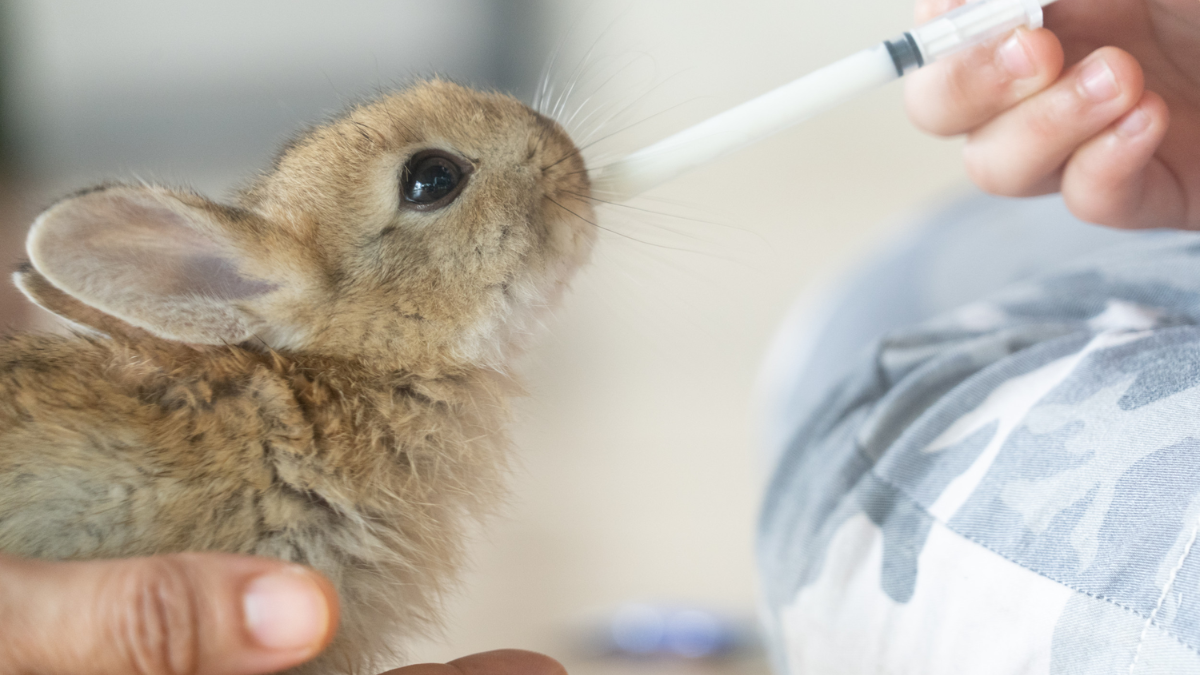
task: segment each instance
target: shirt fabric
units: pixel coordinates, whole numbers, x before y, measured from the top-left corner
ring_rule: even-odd
[[[1200,673],[1200,282],[1200,236],[1188,233],[1120,233],[1075,223],[1057,200],[1012,201],[977,196],[941,212],[851,280],[825,311],[820,329],[795,319],[778,340],[768,367],[775,377],[768,436],[774,466],[761,513],[759,551],[768,642],[779,671],[807,675],[874,673],[1117,674]]]

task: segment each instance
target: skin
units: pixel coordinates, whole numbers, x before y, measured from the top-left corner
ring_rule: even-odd
[[[332,585],[314,570],[266,558],[205,553],[83,562],[49,562],[0,556],[0,675],[259,675],[299,665],[320,652],[333,638],[337,623],[338,601]],[[565,675],[565,669],[550,657],[518,650],[501,650],[468,656],[445,664],[419,664],[390,671],[384,675]],[[293,595],[283,626],[254,625],[247,617],[245,596],[260,578],[286,578],[285,590]]]
[[[1024,31],[953,56],[910,75],[906,84],[906,105],[911,120],[924,131],[943,136],[967,135],[963,161],[970,177],[983,190],[1002,196],[1022,197],[1061,192],[1070,210],[1082,220],[1122,228],[1168,227],[1200,230],[1200,0],[1062,0],[1045,8],[1045,28]],[[916,18],[922,22],[963,3],[958,0],[920,0]]]

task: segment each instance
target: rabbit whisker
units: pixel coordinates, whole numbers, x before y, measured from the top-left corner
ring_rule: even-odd
[[[592,138],[613,121],[628,111],[664,85],[693,69],[687,68],[672,74],[651,87],[589,132],[587,136],[580,140],[584,149],[609,138],[636,125],[682,106],[708,97],[701,96],[693,98],[654,114],[632,125],[625,127],[617,132],[593,141]]]
[[[560,37],[555,48],[543,69],[539,91],[534,99],[533,110],[552,118],[544,108],[552,93],[552,88],[550,84],[550,78],[555,64],[562,51],[567,39],[580,25],[587,10],[594,4],[595,0],[587,6],[581,9],[574,18],[571,25]]]
[[[735,230],[739,232],[753,235],[764,244],[768,243],[766,239],[757,234],[745,229],[729,224],[672,214],[662,211],[633,206],[627,203],[606,200],[594,196],[563,190],[568,194],[581,198],[590,200],[607,205],[664,217],[668,218]],[[677,232],[684,236],[693,236],[686,233]],[[662,228],[672,232],[677,231],[666,228]]]
[[[568,208],[558,201],[547,195],[545,198],[582,221],[591,225],[602,231],[622,237],[645,245],[670,250],[712,256],[713,254],[698,250],[682,247],[675,247],[657,243],[638,238],[623,232],[602,226],[596,222],[585,218],[575,211]]]
[[[653,58],[648,54],[644,52],[639,52],[636,57],[630,60],[612,73],[602,84],[594,89],[589,97],[581,104],[564,125],[566,127],[573,123],[576,116],[586,108],[588,103],[615,79],[643,58]],[[583,117],[579,122],[580,129],[588,122],[598,115],[620,103],[616,103],[604,108],[596,108]],[[570,130],[574,138],[576,129]]]
[[[743,233],[747,232],[735,226],[679,216],[601,199],[572,192],[565,192],[578,198],[590,200],[601,204],[664,217],[737,230]],[[747,263],[734,256],[721,254],[710,251],[685,248],[675,248],[674,250],[684,251],[697,254],[732,263],[740,267],[750,267]],[[671,228],[651,224],[650,226],[671,234],[681,236],[702,243],[712,243],[703,237]],[[765,245],[766,241],[759,235],[751,233],[757,239]],[[611,228],[606,228],[606,231],[622,234]],[[657,245],[652,242],[639,241],[653,245]]]
[[[658,112],[591,142],[581,147],[576,148],[555,162],[543,168],[544,171],[554,167],[573,156],[581,153],[597,144],[673,110],[701,99],[705,97],[697,97],[680,103]]]
[[[626,17],[632,9],[632,4],[623,12],[615,17],[596,38],[581,59],[570,79],[568,80],[570,84],[564,92],[555,108],[555,112],[552,117],[557,120],[564,111],[575,88],[589,68],[595,63],[589,65],[589,60],[604,37],[608,35],[618,21]]]
[[[582,112],[588,109],[588,104],[597,96],[604,91],[619,77],[644,58],[649,58],[648,54],[638,53],[631,58],[622,57],[628,59],[623,62],[615,58],[607,60],[614,62],[611,71],[601,83],[590,91],[588,96],[583,102],[579,104],[569,118],[564,123],[564,127],[572,129],[572,133],[581,131],[586,123],[605,110],[612,107],[612,105],[594,108],[589,112],[581,117],[579,117]]]

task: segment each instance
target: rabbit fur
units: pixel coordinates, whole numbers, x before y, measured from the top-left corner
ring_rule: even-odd
[[[401,659],[403,639],[436,629],[439,597],[451,586],[463,558],[464,530],[500,500],[508,452],[506,400],[520,391],[510,366],[590,252],[594,240],[587,173],[577,149],[559,125],[506,95],[474,91],[435,79],[382,98],[300,136],[228,207],[189,192],[150,185],[110,185],[82,192],[48,208],[30,229],[28,262],[14,277],[29,298],[77,325],[72,336],[16,334],[0,346],[0,552],[67,561],[206,550],[270,556],[313,566],[332,580],[343,602],[338,637],[321,657],[295,672],[367,672]],[[466,187],[449,205],[433,210],[408,209],[398,185],[413,154],[428,149],[451,152],[470,164]]]

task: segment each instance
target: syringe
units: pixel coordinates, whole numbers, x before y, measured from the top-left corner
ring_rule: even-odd
[[[748,146],[855,97],[958,50],[978,44],[1022,26],[1036,28],[1042,25],[1042,7],[1056,0],[977,0],[940,16],[896,38],[857,53],[680,132],[592,172],[593,191],[607,200],[624,201],[659,185],[691,169]]]

